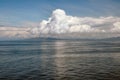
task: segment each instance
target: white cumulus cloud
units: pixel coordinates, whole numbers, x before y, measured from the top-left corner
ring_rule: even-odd
[[[120,32],[120,22],[115,22],[113,25],[115,26],[110,30],[113,32]]]
[[[41,36],[43,34],[49,34],[47,35],[54,34],[62,34],[60,35],[64,34],[65,36],[65,34],[74,33],[81,34],[86,33],[84,34],[102,33],[103,36],[103,32],[104,33],[119,32],[120,30],[120,18],[118,17],[108,16],[110,17],[100,17],[96,18],[90,17],[74,17],[66,14],[64,10],[58,9],[57,9],[54,11],[53,12],[51,16],[48,20],[42,20],[44,21],[40,22],[40,26],[38,27],[36,27],[31,29],[31,33],[37,35]]]

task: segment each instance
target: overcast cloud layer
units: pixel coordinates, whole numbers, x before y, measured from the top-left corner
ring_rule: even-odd
[[[43,20],[40,24],[39,26],[34,26],[33,28],[27,27],[23,28],[11,27],[0,27],[0,37],[16,37],[23,38],[36,37],[40,36],[41,37],[46,36],[50,37],[63,38],[69,37],[70,38],[99,38],[112,37],[116,37],[120,36],[120,18],[118,17],[108,16],[110,17],[101,17],[97,18],[89,17],[74,17],[66,14],[64,10],[58,9],[56,9],[52,14],[50,18],[47,19],[49,20]]]

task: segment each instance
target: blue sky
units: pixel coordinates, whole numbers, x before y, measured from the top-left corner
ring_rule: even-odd
[[[120,16],[120,0],[0,0],[0,25],[6,25],[17,26],[26,21],[35,22],[39,22],[43,20],[44,19],[46,19],[51,15],[52,11],[59,8],[65,10],[68,15],[84,17],[91,17],[108,16]]]

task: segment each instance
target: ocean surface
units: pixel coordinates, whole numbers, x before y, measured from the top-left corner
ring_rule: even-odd
[[[85,40],[50,40],[36,41],[32,40],[30,41],[0,41],[0,80],[120,80],[120,41],[111,41],[103,40],[99,41],[95,40],[91,41]]]

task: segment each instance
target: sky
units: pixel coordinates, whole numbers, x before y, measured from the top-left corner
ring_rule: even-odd
[[[22,38],[29,37],[38,36],[39,33],[39,37],[41,32],[46,33],[42,32],[47,30],[46,29],[51,33],[53,34],[57,34],[60,33],[60,30],[64,30],[62,33],[71,32],[69,29],[64,29],[70,27],[69,25],[73,25],[75,26],[73,32],[92,32],[92,34],[97,30],[99,32],[108,32],[108,33],[112,32],[116,33],[115,36],[117,35],[119,36],[118,31],[119,33],[120,18],[119,20],[120,14],[120,0],[0,0],[0,39],[4,39],[14,37],[24,37]],[[59,28],[58,32],[55,32],[56,29],[50,30],[51,29],[47,29],[47,27],[51,27],[49,28],[56,27],[54,28],[58,27],[57,29]],[[83,31],[83,28],[87,28],[89,27],[92,28],[92,31],[90,30],[85,31],[85,29]],[[62,20],[69,24],[67,24],[62,27],[60,26],[64,24],[60,21]],[[63,19],[59,19],[57,18],[62,16],[67,18]],[[53,22],[48,18],[56,18]],[[46,20],[47,23],[43,26],[43,25],[40,24],[44,24],[43,20]],[[116,28],[116,24],[117,26],[117,30],[111,31],[112,29]],[[69,22],[69,18],[71,20],[73,17],[73,22],[72,20],[70,24]],[[40,30],[42,26],[43,27],[45,28],[45,30],[41,30]],[[74,22],[76,19],[76,16],[79,21]],[[57,14],[59,14],[60,12],[60,15],[57,15],[57,17],[53,17]],[[53,26],[47,25],[47,24],[48,23],[52,25]],[[94,28],[96,26],[96,27],[100,27],[98,29]],[[92,23],[94,23],[97,22],[96,24],[92,25]],[[109,28],[107,27],[106,29],[106,26],[110,26]],[[101,20],[103,23],[100,24]],[[81,26],[83,27],[82,30],[80,26]],[[79,26],[75,27],[76,25],[78,25]],[[72,31],[73,29],[71,27]],[[96,30],[94,31],[93,30],[93,29]],[[54,23],[57,22],[59,23]],[[60,23],[62,24],[57,24]],[[55,11],[55,15],[54,13]]]

